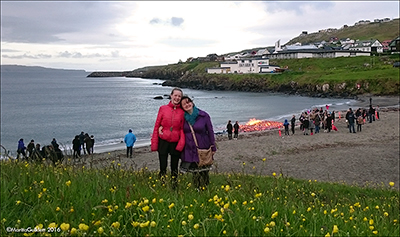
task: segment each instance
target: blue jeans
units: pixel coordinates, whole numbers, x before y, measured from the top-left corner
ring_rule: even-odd
[[[351,134],[352,130],[351,132],[352,129],[354,134],[355,132],[356,134],[355,129],[354,123],[350,123],[349,121],[349,130]]]

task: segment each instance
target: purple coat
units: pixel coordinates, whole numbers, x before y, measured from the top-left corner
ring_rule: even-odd
[[[206,112],[199,109],[199,114],[194,125],[192,125],[194,132],[195,132],[197,141],[200,149],[208,149],[213,144],[212,150],[216,152],[215,140],[213,128],[210,117]],[[184,122],[183,130],[185,137],[185,146],[181,154],[182,161],[189,162],[199,162],[196,146],[194,140],[191,130],[187,121]]]

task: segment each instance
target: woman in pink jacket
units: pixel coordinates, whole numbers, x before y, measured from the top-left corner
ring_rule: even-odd
[[[160,166],[160,171],[159,175],[160,179],[164,179],[167,170],[168,160],[168,155],[171,155],[171,164],[170,164],[172,180],[172,184],[175,189],[177,183],[178,167],[180,156],[185,144],[185,139],[183,131],[184,117],[184,112],[181,107],[180,103],[183,93],[180,88],[174,88],[171,93],[171,99],[169,103],[160,107],[158,113],[153,132],[151,140],[151,151],[158,151]]]

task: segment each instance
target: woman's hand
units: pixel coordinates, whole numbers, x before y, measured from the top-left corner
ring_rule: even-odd
[[[161,126],[160,126],[158,130],[159,134],[162,135],[163,135],[162,129],[164,128]]]

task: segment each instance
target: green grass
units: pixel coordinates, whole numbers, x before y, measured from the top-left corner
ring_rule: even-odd
[[[246,175],[241,172],[229,174],[211,174],[211,183],[207,188],[199,192],[191,184],[191,175],[187,174],[179,176],[179,186],[177,190],[172,190],[168,181],[164,184],[157,179],[157,173],[148,171],[145,167],[139,170],[124,168],[115,162],[101,169],[89,169],[85,167],[61,166],[51,166],[21,162],[2,161],[1,166],[1,218],[0,235],[20,236],[21,233],[7,232],[7,227],[22,228],[43,228],[45,232],[25,234],[58,236],[62,235],[117,236],[286,236],[399,236],[399,191],[386,184],[380,186],[360,187],[336,183],[325,183],[314,180],[304,181],[273,174],[269,176],[261,176],[257,174]]]

